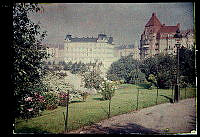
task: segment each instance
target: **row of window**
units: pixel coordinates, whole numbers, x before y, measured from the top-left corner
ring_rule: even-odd
[[[113,50],[113,48],[109,47],[95,47],[91,48],[81,47],[66,47],[66,50],[88,50],[86,51],[91,50],[89,51],[96,50]]]
[[[81,61],[85,60],[92,61],[98,60],[101,61],[108,61],[114,58],[110,57],[107,57],[109,58],[65,58],[66,60],[77,61]]]

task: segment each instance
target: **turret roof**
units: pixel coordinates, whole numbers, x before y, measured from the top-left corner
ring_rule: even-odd
[[[156,16],[155,12],[154,14],[153,12],[152,16],[148,22],[145,26],[145,27],[152,26],[161,26],[162,25],[159,20]]]

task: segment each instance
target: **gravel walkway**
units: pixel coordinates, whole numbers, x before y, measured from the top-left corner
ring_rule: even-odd
[[[151,107],[145,108],[141,110],[132,112],[127,114],[124,114],[112,117],[112,118],[104,120],[91,126],[87,126],[82,128],[75,131],[71,131],[70,133],[81,134],[154,134],[187,133],[191,133],[192,130],[196,130],[196,103],[194,98],[182,100],[178,103],[167,103],[158,105]]]

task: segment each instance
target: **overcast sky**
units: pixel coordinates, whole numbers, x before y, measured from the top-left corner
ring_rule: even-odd
[[[74,37],[96,37],[100,33],[104,33],[108,35],[113,37],[114,41],[117,45],[126,44],[133,44],[135,40],[139,43],[140,37],[143,31],[146,24],[151,17],[154,11],[161,23],[167,25],[172,26],[181,23],[181,29],[192,29],[194,24],[192,23],[194,22],[193,3],[120,3],[122,4],[114,3],[106,4],[96,3],[70,3],[66,4],[62,3],[57,4],[55,3],[53,4],[42,4],[44,12],[32,15],[32,19],[37,22],[40,21],[42,29],[47,30],[48,35],[43,42],[63,44],[66,34],[70,34]]]

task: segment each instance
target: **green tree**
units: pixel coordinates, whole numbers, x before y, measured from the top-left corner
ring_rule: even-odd
[[[113,81],[120,80],[124,80],[126,84],[127,83],[136,83],[136,79],[138,76],[139,74],[141,77],[141,81],[143,81],[144,77],[141,76],[144,76],[141,71],[138,69],[139,67],[140,62],[136,60],[133,59],[132,55],[130,55],[128,56],[120,58],[118,61],[112,63],[110,68],[107,73],[107,78],[110,80],[115,80]]]
[[[151,75],[155,76],[156,80],[157,83],[159,88],[169,88],[171,84],[174,80],[173,74],[174,75],[176,71],[176,61],[175,57],[167,54],[159,54],[159,55],[151,57],[148,58],[143,61],[140,66],[141,71],[146,74],[146,78],[150,83],[150,81],[154,82],[148,77]]]
[[[34,12],[38,12],[41,8],[37,5],[39,4],[18,3],[14,3],[13,6],[13,43],[11,47],[12,63],[11,83],[13,84],[13,89],[16,103],[15,112],[16,116],[20,116],[24,110],[23,106],[24,106],[25,102],[24,99],[28,96],[34,96],[35,92],[39,92],[43,89],[41,88],[36,89],[38,90],[31,90],[29,89],[33,89],[35,84],[41,85],[37,87],[43,87],[40,81],[40,78],[43,74],[43,62],[42,60],[48,57],[46,50],[46,46],[45,48],[41,43],[45,36],[46,36],[46,32],[41,32],[40,30],[40,26],[29,19],[28,15],[29,13]]]
[[[184,77],[183,82],[187,83],[191,85],[195,85],[196,83],[196,75],[195,71],[196,73],[195,64],[195,49],[193,48],[194,49],[189,49],[182,47],[181,47],[179,51],[181,52],[179,52],[180,66],[179,65],[180,72],[180,76],[183,76]]]
[[[91,89],[93,88],[97,90],[100,90],[100,85],[103,80],[103,78],[101,76],[101,72],[100,68],[102,64],[101,63],[97,63],[97,62],[89,65],[93,67],[88,71],[82,74],[84,80],[85,86],[83,87]]]

